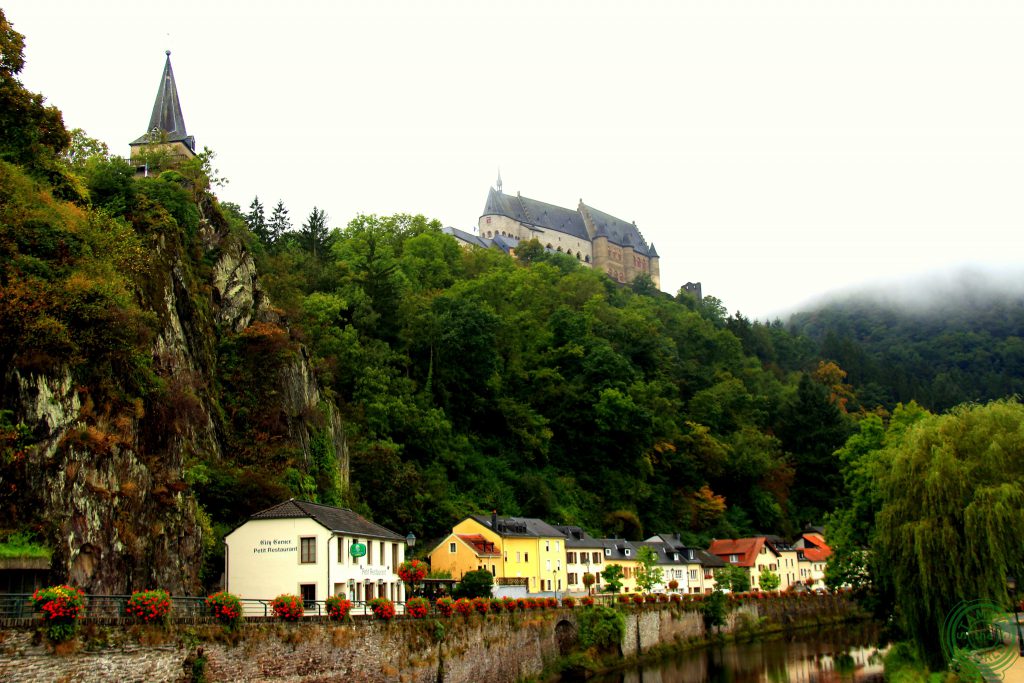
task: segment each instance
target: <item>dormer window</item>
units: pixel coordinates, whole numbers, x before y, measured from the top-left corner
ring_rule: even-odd
[[[604,551],[605,556],[611,557],[611,549],[609,548],[605,548]]]
[[[738,555],[734,554],[730,554],[729,557],[729,561],[730,563],[734,563],[738,562]]]
[[[679,554],[677,553],[673,553],[673,561],[679,561]]]
[[[628,557],[632,554],[631,553],[630,549],[626,548],[628,549],[624,549],[624,554],[627,558]]]

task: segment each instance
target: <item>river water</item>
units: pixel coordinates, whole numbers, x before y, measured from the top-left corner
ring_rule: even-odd
[[[683,653],[655,663],[590,679],[591,683],[877,683],[883,681],[881,655],[885,650],[878,645],[878,629],[873,623],[826,628],[816,631],[804,631],[786,636],[745,643],[733,643],[711,646]]]

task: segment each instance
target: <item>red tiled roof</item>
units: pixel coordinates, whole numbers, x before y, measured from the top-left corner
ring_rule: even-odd
[[[733,563],[738,566],[750,567],[754,566],[755,560],[765,542],[765,537],[758,537],[738,539],[714,539],[709,547],[708,552],[728,562],[731,555],[737,555],[737,562]]]
[[[832,554],[831,548],[827,545],[822,535],[817,533],[806,533],[802,535],[805,542],[805,547],[803,551],[804,556],[810,561],[815,562],[822,562],[827,560]]]
[[[472,547],[478,556],[498,557],[500,554],[497,550],[495,545],[480,534],[470,535],[463,535],[459,534],[457,537]]]

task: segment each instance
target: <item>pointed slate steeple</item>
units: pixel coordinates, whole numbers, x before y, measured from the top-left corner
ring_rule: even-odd
[[[166,53],[166,60],[160,84],[146,133],[130,144],[134,146],[153,142],[151,135],[154,131],[159,131],[166,136],[165,141],[169,143],[180,143],[194,154],[195,150],[195,138],[187,134],[170,59],[169,49]]]

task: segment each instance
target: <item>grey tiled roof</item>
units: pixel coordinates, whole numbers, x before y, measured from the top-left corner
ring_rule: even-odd
[[[724,560],[702,549],[696,549],[696,555],[702,565],[706,567],[717,568],[724,567],[726,564]]]
[[[499,215],[508,217],[523,223],[568,234],[583,240],[590,240],[583,218],[577,211],[532,199],[520,195],[510,196],[491,188],[489,191],[483,215]]]
[[[610,242],[622,246],[631,246],[636,252],[646,255],[650,255],[646,242],[640,233],[635,224],[627,222],[583,203],[584,208],[591,218],[595,232],[595,236],[606,236]]]
[[[494,248],[499,249],[507,254],[513,249],[517,247],[519,242],[517,238],[510,236],[495,235],[495,238],[488,238],[455,228],[451,227],[445,227],[441,229],[445,234],[449,234],[457,239],[473,246],[484,248]]]
[[[602,540],[594,537],[590,535],[579,526],[567,525],[555,525],[555,528],[567,536],[565,543],[566,548],[603,548]]]
[[[380,525],[370,521],[349,509],[333,507],[305,501],[292,499],[251,515],[250,520],[266,519],[310,518],[331,531],[353,535],[405,541],[404,537]]]
[[[502,536],[509,537],[553,537],[558,538],[566,536],[561,531],[537,518],[515,517],[498,517],[497,522],[497,533]],[[473,515],[473,519],[491,529],[491,518],[483,515]]]
[[[716,568],[725,566],[725,562],[702,549],[685,545],[673,535],[665,534],[660,534],[650,538],[644,543],[654,546],[660,544],[665,548],[666,553],[679,553],[680,557],[679,563],[684,564],[692,562],[696,562],[706,567]],[[693,559],[689,559],[691,552]],[[662,554],[659,553],[659,560]]]
[[[630,542],[623,539],[606,538],[604,539],[596,539],[598,542],[598,547],[602,547],[605,551],[610,550],[610,555],[607,551],[604,556],[609,559],[630,560],[637,560],[637,547]],[[626,555],[626,550],[629,550],[629,555]]]
[[[168,142],[180,141],[186,143],[194,152],[195,146],[194,138],[187,134],[170,59],[170,52],[167,51],[165,65],[147,132],[130,144],[143,144],[149,141],[149,136],[152,131],[159,130],[166,133]]]

